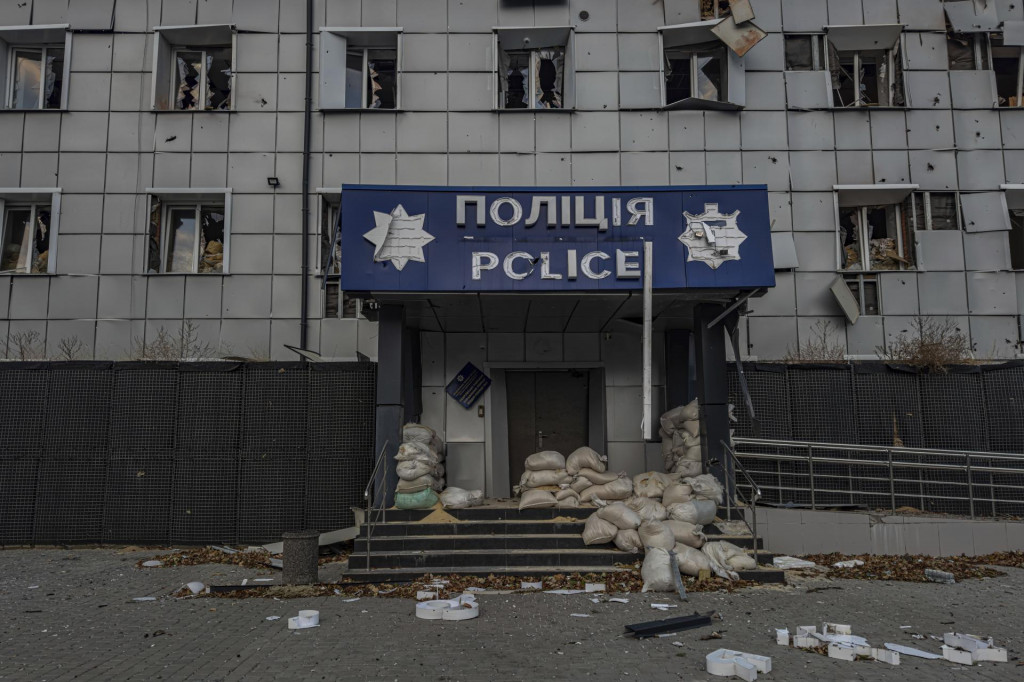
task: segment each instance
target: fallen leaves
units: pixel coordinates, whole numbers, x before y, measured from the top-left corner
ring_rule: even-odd
[[[837,553],[809,555],[803,558],[827,568],[826,578],[837,578],[871,580],[885,580],[907,582],[929,582],[925,575],[925,569],[934,569],[952,573],[957,581],[1000,576],[1003,572],[988,567],[984,557],[935,557],[915,555],[892,556],[884,555],[848,555]],[[862,561],[863,565],[847,568],[834,568],[833,563],[855,559]],[[1015,560],[1024,560],[1023,556]]]
[[[272,555],[264,550],[245,551],[229,554],[210,547],[199,547],[191,549],[178,551],[168,554],[152,557],[153,560],[159,560],[164,567],[175,566],[193,566],[205,564],[227,564],[236,565],[248,568],[268,568],[269,560]],[[143,559],[136,563],[136,568],[145,568],[142,564],[150,559]]]

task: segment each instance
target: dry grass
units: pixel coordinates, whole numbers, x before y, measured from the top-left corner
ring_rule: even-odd
[[[837,340],[838,331],[831,321],[824,320],[816,323],[812,329],[812,338],[802,344],[798,343],[795,349],[791,347],[782,360],[788,363],[841,363],[845,362],[845,344]]]
[[[904,330],[886,347],[880,346],[875,349],[880,358],[938,372],[945,372],[947,366],[967,363],[973,361],[973,350],[968,336],[950,318],[938,319],[922,316],[915,316],[911,322],[910,329]]]

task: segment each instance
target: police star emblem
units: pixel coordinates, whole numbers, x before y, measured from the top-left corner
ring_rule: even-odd
[[[400,272],[409,261],[425,262],[423,247],[436,238],[423,230],[425,214],[410,216],[401,204],[389,213],[374,211],[375,227],[363,235],[374,247],[374,262],[391,262]]]
[[[696,215],[683,211],[688,226],[679,239],[687,248],[688,254],[687,261],[702,261],[714,270],[727,261],[740,260],[740,245],[747,239],[747,235],[738,228],[737,221],[739,210],[729,214],[720,213],[718,203],[705,203],[704,213]]]

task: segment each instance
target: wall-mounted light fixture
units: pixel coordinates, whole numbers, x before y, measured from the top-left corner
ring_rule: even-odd
[[[276,177],[268,177],[267,180],[269,186],[276,189],[276,188],[280,187],[280,180]]]

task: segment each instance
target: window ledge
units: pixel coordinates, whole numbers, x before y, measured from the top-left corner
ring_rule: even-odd
[[[211,277],[216,277],[218,276],[223,277],[230,276],[230,273],[182,273],[166,273],[144,272],[142,276],[151,277],[184,277],[188,276]]]
[[[39,114],[68,113],[71,111],[65,108],[53,109],[23,109],[6,108],[0,109],[0,113],[15,114],[31,114],[35,113]]]
[[[847,107],[837,106],[826,107],[822,110],[841,111],[845,111],[849,110],[854,111],[905,111],[911,109],[911,107],[905,106],[877,106],[871,105],[869,106],[851,106]],[[928,109],[934,109],[934,107],[928,107]]]
[[[70,276],[74,276],[69,273],[35,273],[13,272],[9,271],[7,272],[0,272],[0,277],[47,277]]]
[[[412,110],[402,109],[361,108],[321,108],[317,110],[321,113],[378,113],[382,114],[387,113],[408,113]]]
[[[493,113],[521,114],[532,113],[555,114],[571,114],[578,110],[574,108],[524,108],[520,109],[512,108],[493,108],[489,111]],[[607,111],[605,110],[593,110],[596,111]]]
[[[735,111],[740,111],[744,109],[744,106],[730,102],[709,100],[691,97],[659,107],[661,111],[687,110]]]
[[[150,112],[156,114],[175,114],[184,115],[189,114],[193,115],[204,114],[215,114],[222,115],[236,113],[236,110],[232,109],[228,110],[189,110],[167,109],[151,109]]]

